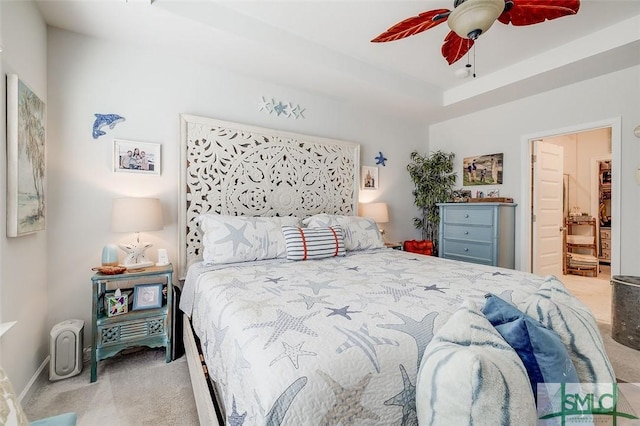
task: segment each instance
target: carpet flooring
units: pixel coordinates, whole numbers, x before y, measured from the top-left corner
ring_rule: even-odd
[[[70,411],[78,413],[78,426],[89,426],[109,424],[123,426],[152,425],[156,426],[169,425],[191,426],[199,424],[185,356],[168,364],[164,360],[164,348],[143,350],[117,356],[98,363],[98,381],[89,384],[89,365],[85,364],[83,372],[78,376],[50,383],[46,377],[36,384],[36,389],[28,400],[22,402],[28,418],[34,420]],[[640,352],[616,342],[611,337],[611,328],[609,324],[599,323],[605,347],[612,363],[618,379],[631,383],[640,383]]]
[[[98,362],[98,377],[96,382],[90,384],[90,365],[85,363],[83,371],[80,375],[51,383],[46,377],[35,385],[36,389],[28,400],[21,403],[30,421],[70,411],[76,412],[78,416],[78,426],[111,425],[127,426],[150,425],[174,425],[187,426],[199,424],[186,360],[184,356],[170,363],[165,363],[165,349],[161,348],[141,350],[127,354],[123,354]]]
[[[606,351],[618,379],[628,383],[640,383],[640,351],[621,344],[612,339],[611,332],[611,324],[598,323]]]

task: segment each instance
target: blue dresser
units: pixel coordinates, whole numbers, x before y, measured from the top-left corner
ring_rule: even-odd
[[[515,208],[517,204],[509,203],[442,203],[438,204],[440,212],[439,239],[439,257],[513,269],[515,265]]]

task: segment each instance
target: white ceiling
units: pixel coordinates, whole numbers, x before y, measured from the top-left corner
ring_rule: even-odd
[[[192,58],[256,78],[410,117],[432,122],[541,92],[631,66],[640,64],[640,0],[582,0],[578,14],[531,26],[521,27],[506,26],[498,22],[476,42],[476,78],[458,79],[453,73],[467,62],[463,59],[449,67],[439,50],[450,28],[443,24],[415,36],[389,43],[370,43],[371,39],[399,21],[427,10],[453,7],[453,0],[400,1],[396,0],[264,0],[257,1],[171,0],[51,1],[40,0],[38,6],[46,22],[50,25],[104,39],[117,40]]]

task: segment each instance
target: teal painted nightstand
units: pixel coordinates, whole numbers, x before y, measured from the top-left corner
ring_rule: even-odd
[[[403,243],[401,242],[385,242],[385,247],[390,248],[397,250],[403,250]]]
[[[97,362],[109,358],[128,348],[137,346],[166,347],[166,362],[170,362],[172,358],[172,348],[173,270],[172,265],[165,266],[145,268],[139,271],[130,271],[117,275],[107,275],[96,273],[92,278],[92,335],[91,358],[91,382],[95,382],[97,378]],[[104,302],[105,292],[109,291],[131,289],[140,284],[162,284],[164,297],[162,307],[132,311],[129,306],[129,312],[111,317],[107,315]]]

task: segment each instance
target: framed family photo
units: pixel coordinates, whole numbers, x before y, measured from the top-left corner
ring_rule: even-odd
[[[161,155],[161,144],[114,139],[114,147],[113,166],[115,172],[137,173],[144,174],[160,175]]]
[[[133,310],[139,310],[157,308],[161,307],[163,301],[162,296],[163,284],[161,283],[153,284],[143,284],[134,286],[134,291]]]
[[[33,233],[45,229],[45,195],[44,190],[45,168],[45,104],[16,74],[8,74],[7,79],[7,237],[17,237]]]
[[[494,185],[503,183],[503,153],[486,155],[463,158],[463,186],[482,185]]]
[[[361,166],[361,188],[364,190],[377,190],[379,186],[378,171],[378,167]]]

